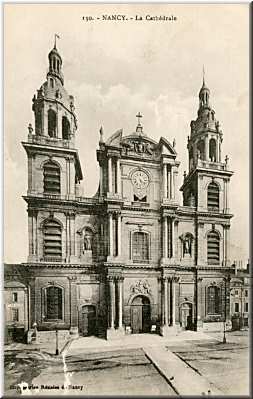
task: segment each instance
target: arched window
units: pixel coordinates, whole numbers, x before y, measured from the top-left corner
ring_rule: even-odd
[[[207,238],[207,256],[208,264],[219,264],[220,260],[220,239],[219,235],[216,231],[212,231],[208,233]]]
[[[208,209],[213,210],[219,210],[219,189],[218,185],[214,182],[212,182],[208,185],[207,196],[207,205]]]
[[[45,221],[43,228],[43,245],[44,259],[46,260],[50,260],[61,261],[62,257],[62,229],[60,223],[53,219],[52,219]]]
[[[68,140],[69,139],[70,131],[70,124],[68,118],[65,116],[63,116],[62,119],[62,137],[64,140]]]
[[[45,293],[45,316],[47,320],[53,320],[62,319],[63,315],[63,289],[59,287],[55,286],[50,286],[46,288]]]
[[[56,137],[56,112],[54,110],[50,109],[48,111],[48,133],[49,137]]]
[[[216,140],[212,138],[211,140],[210,138],[209,145],[209,157],[212,163],[213,162],[217,162],[216,155]]]
[[[144,262],[149,260],[149,237],[147,233],[141,232],[136,232],[133,234],[132,245],[132,257],[134,262]]]
[[[220,291],[219,287],[215,286],[209,286],[207,290],[207,314],[213,315],[215,314],[219,314],[220,312]]]
[[[43,179],[44,187],[44,193],[49,194],[60,194],[60,169],[58,165],[54,162],[53,161],[49,161],[44,164],[43,170],[43,174],[44,180]]]
[[[201,140],[199,142],[198,140],[197,147],[197,151],[198,151],[200,155],[200,159],[203,160],[204,160],[204,151],[205,147],[204,142],[205,141]]]

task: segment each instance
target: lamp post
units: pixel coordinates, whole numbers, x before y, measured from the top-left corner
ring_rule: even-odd
[[[226,339],[226,326],[227,310],[227,284],[230,280],[230,276],[225,276],[227,277],[224,277],[225,290],[224,309],[224,315],[223,332],[223,343],[225,344],[227,342]]]
[[[57,325],[55,330],[56,336],[56,349],[55,354],[58,355],[59,355],[58,339],[58,330]]]

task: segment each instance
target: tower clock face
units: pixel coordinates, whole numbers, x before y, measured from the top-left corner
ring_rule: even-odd
[[[132,182],[135,187],[140,190],[143,189],[144,189],[148,186],[149,182],[149,178],[147,174],[145,172],[138,170],[134,172],[132,176]]]

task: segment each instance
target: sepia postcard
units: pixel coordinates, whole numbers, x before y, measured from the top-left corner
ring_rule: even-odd
[[[249,4],[213,4],[133,3],[129,4],[5,3],[3,7],[4,29],[4,277],[3,285],[4,396],[106,396],[216,396],[249,395],[250,273],[249,246]]]

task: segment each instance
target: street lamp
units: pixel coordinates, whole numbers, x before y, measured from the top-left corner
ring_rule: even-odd
[[[56,349],[55,354],[58,355],[59,355],[58,339],[58,330],[57,325],[55,330],[56,336]]]
[[[229,277],[231,276],[228,276],[224,277],[225,288],[225,292],[224,309],[224,315],[223,332],[223,343],[225,344],[227,342],[226,339],[226,327],[227,309],[227,282],[229,282],[231,278]]]

